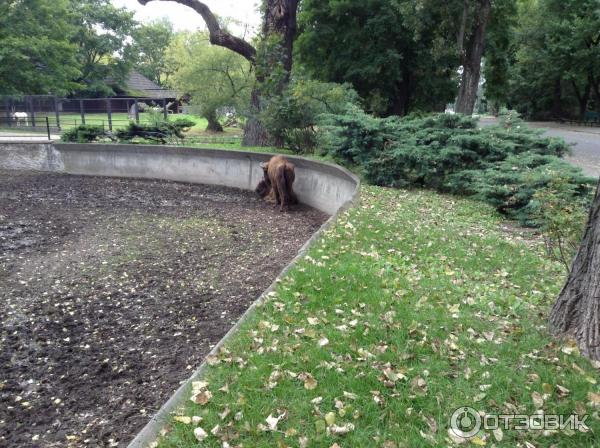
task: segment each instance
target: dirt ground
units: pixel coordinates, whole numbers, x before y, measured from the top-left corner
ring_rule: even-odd
[[[125,446],[181,383],[199,365],[206,354],[294,256],[306,240],[328,218],[323,213],[301,206],[282,214],[250,193],[233,189],[166,182],[89,177],[26,172],[0,171],[0,447],[94,447]]]

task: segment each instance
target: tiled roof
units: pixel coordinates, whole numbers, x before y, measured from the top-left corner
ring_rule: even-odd
[[[127,89],[128,91],[143,92],[144,96],[151,98],[178,98],[179,96],[178,91],[163,88],[158,85],[135,70],[132,70],[129,74],[126,83]]]

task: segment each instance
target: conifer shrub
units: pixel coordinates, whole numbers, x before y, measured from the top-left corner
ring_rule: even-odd
[[[103,140],[110,139],[110,135],[106,131],[103,126],[82,124],[64,131],[61,136],[61,140],[64,142],[83,143],[89,143]]]
[[[430,188],[441,192],[469,196],[493,205],[502,213],[527,225],[538,225],[534,196],[537,192],[546,188],[559,175],[569,186],[568,190],[574,202],[587,204],[595,181],[584,176],[580,169],[573,166],[561,158],[571,150],[562,139],[541,136],[540,131],[530,129],[515,119],[495,127],[478,128],[475,120],[466,116],[445,114],[379,119],[355,109],[343,115],[328,115],[321,126],[320,145],[322,151],[337,160],[357,168],[368,182],[381,186]]]

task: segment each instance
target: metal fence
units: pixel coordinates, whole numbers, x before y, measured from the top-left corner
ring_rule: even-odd
[[[9,134],[17,136],[29,133],[37,134],[42,132],[47,133],[48,129],[55,134],[59,134],[64,130],[83,124],[100,125],[111,131],[126,126],[131,120],[138,123],[162,118],[166,119],[169,114],[179,113],[180,104],[173,99],[161,98],[128,97],[124,98],[63,98],[47,95],[28,95],[26,96],[0,96],[0,135],[5,136]]]

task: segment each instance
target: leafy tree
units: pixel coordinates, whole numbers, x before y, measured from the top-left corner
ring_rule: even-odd
[[[207,33],[181,34],[174,44],[173,52],[177,54],[180,64],[173,78],[173,83],[180,91],[191,95],[193,104],[198,108],[199,114],[208,120],[208,130],[222,133],[223,129],[219,121],[219,115],[227,108],[239,111],[247,107],[253,82],[252,69],[251,65],[246,59],[235,53],[218,46],[211,46]]]
[[[65,94],[76,85],[72,82],[80,75],[75,57],[77,49],[70,40],[76,30],[70,21],[69,0],[32,0],[28,1],[8,0],[0,0],[0,61],[0,92],[7,94]]]
[[[313,152],[317,144],[317,130],[322,117],[327,114],[342,114],[353,108],[357,107],[359,103],[357,94],[349,84],[343,85],[332,83],[325,83],[296,76],[287,87],[283,94],[273,98],[263,112],[262,119],[273,138],[276,146],[286,148],[298,153],[308,153]]]
[[[131,62],[125,58],[126,49],[130,40],[135,23],[133,13],[123,8],[117,8],[111,4],[109,0],[87,0],[79,1],[71,0],[71,20],[76,29],[73,41],[78,47],[77,57],[82,74],[74,80],[84,86],[75,93],[84,96],[107,96],[115,93],[107,81],[111,81],[115,85],[121,85],[131,67]]]
[[[169,59],[167,50],[174,37],[173,25],[166,19],[164,19],[147,24],[142,25],[134,29],[132,34],[133,40],[132,44],[126,48],[126,59],[130,60],[138,71],[145,76],[156,83],[161,86],[169,86],[170,76],[174,73],[175,68]]]
[[[441,25],[447,12],[445,8],[428,1],[423,2],[382,0],[336,0],[325,2],[318,0],[304,0],[299,17],[300,31],[296,46],[298,59],[311,76],[322,81],[339,83],[350,82],[364,100],[367,109],[381,115],[403,115],[414,109],[442,109],[454,96],[457,61],[453,46],[449,48]]]
[[[520,0],[519,5],[518,23],[515,29],[512,45],[512,54],[509,58],[508,104],[531,117],[547,118],[574,115],[583,118],[593,101],[600,112],[600,17],[600,4],[595,0],[537,0]]]
[[[205,3],[197,0],[173,0],[193,9],[202,16],[208,29],[210,42],[214,45],[226,48],[240,55],[246,59],[255,67],[256,77],[256,83],[251,96],[251,104],[250,115],[245,127],[243,144],[251,146],[263,146],[270,143],[270,136],[259,119],[263,106],[262,98],[266,96],[282,94],[289,79],[293,61],[292,54],[293,44],[296,34],[296,17],[299,0],[264,0],[262,4],[263,24],[258,49],[244,39],[234,36],[223,26]],[[137,0],[144,5],[153,0]]]

